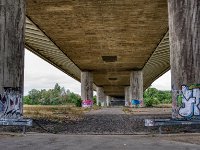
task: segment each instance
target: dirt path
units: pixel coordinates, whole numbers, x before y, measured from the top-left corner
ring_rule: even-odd
[[[123,107],[115,107],[113,108],[104,108],[97,110],[92,110],[89,112],[85,114],[93,115],[97,115],[102,114],[100,115],[106,114],[104,115],[108,114],[106,115],[112,115],[113,114],[118,115],[125,114],[123,110],[122,111]]]

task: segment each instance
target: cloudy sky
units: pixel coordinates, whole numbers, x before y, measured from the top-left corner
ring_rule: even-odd
[[[79,82],[75,80],[56,68],[40,58],[34,54],[27,50],[25,50],[25,85],[24,94],[27,95],[29,90],[34,89],[39,89],[37,90],[44,89],[49,89],[54,87],[55,83],[57,83],[61,86],[64,87],[75,93],[80,94],[81,88],[81,86]],[[164,90],[170,90],[171,84],[170,86],[171,81],[170,72],[167,72],[161,77],[155,81],[152,85],[152,87],[156,87],[157,89]]]

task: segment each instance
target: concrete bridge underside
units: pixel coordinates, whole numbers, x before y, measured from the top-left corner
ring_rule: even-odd
[[[98,1],[90,0],[86,1],[76,0],[78,1],[58,0],[54,1],[50,0],[26,0],[26,19],[25,42],[26,48],[47,61],[56,67],[69,75],[75,79],[80,81],[81,75],[81,71],[90,71],[93,73],[94,85],[98,86],[103,88],[106,95],[115,96],[124,96],[124,88],[130,85],[130,75],[131,71],[143,70],[143,89],[145,89],[160,76],[170,69],[169,52],[168,21],[167,0],[138,0]]]

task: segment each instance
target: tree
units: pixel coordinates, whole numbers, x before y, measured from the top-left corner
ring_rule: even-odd
[[[146,107],[152,107],[154,105],[161,104],[159,103],[166,104],[171,103],[171,92],[169,91],[160,91],[155,88],[151,88],[151,87],[147,89],[144,93],[144,103]]]
[[[36,90],[37,89],[31,89],[33,90],[29,91],[29,96],[28,94],[30,101],[31,99],[31,104],[39,104],[39,99],[40,101],[41,97],[40,91]]]
[[[30,100],[29,96],[24,96],[23,102],[26,104],[31,105],[32,103],[31,98]]]
[[[58,105],[62,104],[73,103],[78,106],[81,106],[81,99],[79,95],[72,92],[70,92],[70,90],[65,91],[65,88],[60,86],[58,83],[56,83],[53,89],[46,90],[44,89],[40,90],[32,89],[27,96],[24,97],[24,102],[25,104],[36,105],[40,104],[41,105]]]

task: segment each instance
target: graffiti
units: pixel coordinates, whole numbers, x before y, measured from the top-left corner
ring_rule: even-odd
[[[19,92],[18,90],[11,88],[6,88],[5,92],[2,94],[0,94],[0,118],[9,119],[20,119],[22,116],[22,96]]]
[[[125,102],[125,106],[129,106],[129,103],[126,99]]]
[[[142,103],[141,102],[140,100],[132,99],[131,102],[131,107],[140,107],[138,106]]]
[[[93,101],[91,100],[83,100],[82,103],[82,107],[92,107],[93,105]]]
[[[180,116],[185,118],[200,117],[200,105],[199,107],[200,103],[200,86],[198,83],[197,85],[193,85],[189,87],[185,85],[182,86],[182,90],[179,93],[179,97],[180,95],[182,100],[181,104],[182,103],[180,108],[179,109],[179,114]],[[178,102],[178,98],[177,96],[177,100]]]

